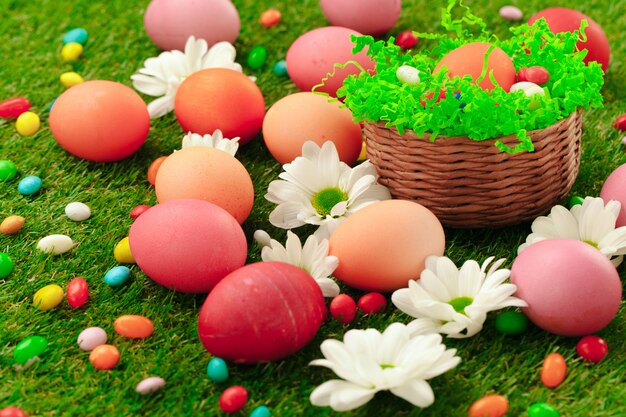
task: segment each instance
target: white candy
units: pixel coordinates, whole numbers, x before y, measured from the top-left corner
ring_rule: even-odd
[[[165,384],[165,380],[159,377],[149,377],[139,382],[135,389],[137,393],[144,394],[144,395],[155,392],[161,389]]]
[[[80,202],[73,202],[68,204],[65,208],[65,213],[70,220],[77,221],[82,221],[88,219],[91,215],[91,211],[89,207],[85,204]]]
[[[626,145],[626,136],[624,136],[621,140],[622,144]]]
[[[510,5],[506,6],[504,6],[500,8],[499,13],[502,18],[513,21],[517,21],[521,20],[523,16],[523,12],[518,8],[514,6]]]
[[[525,81],[516,83],[511,86],[510,91],[512,93],[519,90],[523,90],[526,96],[531,97],[535,95],[535,94],[539,94],[543,96],[545,95],[545,91],[538,85],[534,83]]]
[[[416,84],[420,82],[419,74],[419,70],[411,66],[406,65],[402,65],[397,69],[396,74],[398,80],[404,83],[409,84]]]
[[[105,344],[108,338],[106,331],[99,327],[89,327],[81,332],[78,337],[77,341],[79,348],[85,351],[90,351],[94,349],[98,346]]]
[[[58,255],[66,252],[70,250],[74,247],[74,243],[69,236],[57,234],[53,234],[45,237],[40,240],[36,247],[44,252],[51,253]]]

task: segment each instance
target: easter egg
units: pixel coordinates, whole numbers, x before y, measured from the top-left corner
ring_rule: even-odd
[[[77,343],[80,349],[86,351],[91,351],[98,346],[103,345],[107,342],[108,337],[106,331],[99,327],[90,327],[83,330],[79,335],[77,339]]]
[[[579,29],[583,19],[587,21],[589,25],[585,30],[586,42],[578,41],[577,46],[578,50],[586,49],[588,53],[584,59],[586,63],[593,61],[598,62],[602,67],[604,72],[607,71],[610,60],[610,47],[609,42],[602,28],[592,19],[579,11],[567,8],[560,7],[546,8],[532,16],[529,20],[529,24],[533,24],[537,20],[541,18],[545,18],[549,28],[553,33],[568,32],[572,32]]]
[[[343,324],[347,324],[351,323],[354,319],[356,315],[356,310],[357,306],[353,298],[346,294],[340,294],[335,296],[331,302],[329,308],[332,317]]]
[[[565,378],[567,373],[567,366],[564,357],[558,353],[552,353],[547,355],[543,362],[541,372],[541,380],[544,385],[549,388],[554,388],[561,384]]]
[[[75,28],[70,30],[64,34],[63,39],[63,43],[66,44],[72,43],[76,43],[80,44],[84,46],[87,41],[89,36],[87,31],[82,28]]]
[[[89,207],[85,204],[80,202],[70,202],[65,208],[65,213],[68,218],[74,221],[83,221],[87,219],[91,216],[91,211]]]
[[[88,284],[84,278],[78,277],[71,280],[68,284],[66,291],[66,295],[68,303],[71,307],[78,308],[82,306],[87,302],[89,293],[88,290]]]
[[[148,6],[144,15],[144,26],[149,37],[158,47],[164,50],[184,50],[185,43],[190,36],[206,40],[209,46],[221,41],[235,42],[239,34],[240,28],[240,19],[236,7],[228,0],[198,0],[190,1],[170,0],[152,0]]]
[[[374,62],[362,51],[355,55],[352,52],[354,45],[350,39],[350,35],[363,36],[358,32],[347,28],[335,26],[329,26],[315,29],[300,36],[287,50],[286,60],[289,76],[296,86],[302,91],[310,91],[315,85],[320,84],[327,74],[334,72],[334,75],[324,82],[324,86],[320,87],[315,91],[322,91],[334,96],[346,77],[352,74],[357,74],[362,71],[354,65],[348,65],[345,69],[334,68],[334,64],[344,64],[350,61],[356,61],[366,70],[374,70]]]
[[[370,292],[360,297],[357,304],[359,309],[366,315],[380,313],[384,311],[386,307],[387,303],[385,296],[377,292]]]
[[[320,287],[310,275],[300,268],[289,264],[277,262],[261,262],[247,265],[233,272],[217,284],[207,297],[200,311],[198,326],[200,340],[206,349],[212,354],[228,360],[245,363],[266,362],[284,358],[300,350],[314,337],[326,315],[326,308]]]
[[[70,88],[58,97],[50,113],[49,123],[53,136],[64,149],[78,157],[96,162],[109,162],[121,160],[133,154],[142,146],[148,134],[150,123],[150,119],[146,105],[139,95],[130,88],[117,82],[98,80],[100,81],[88,81]]]
[[[395,40],[396,45],[400,46],[403,49],[410,49],[416,46],[418,42],[418,38],[415,35],[412,30],[407,30],[400,32],[397,36]]]
[[[135,391],[143,395],[149,394],[158,391],[163,388],[165,384],[165,379],[158,377],[149,377],[144,379],[136,385]]]
[[[501,417],[505,415],[508,410],[508,401],[503,395],[493,394],[481,398],[472,404],[468,412],[468,417]]]
[[[245,167],[234,157],[218,149],[206,147],[189,147],[176,152],[169,156],[162,164],[158,171],[155,183],[155,190],[158,202],[162,203],[178,199],[199,199],[215,204],[230,213],[239,223],[243,223],[248,216],[253,206],[254,192],[252,181]]]
[[[128,236],[119,241],[116,245],[114,249],[114,257],[117,262],[124,263],[135,263],[135,261],[130,250],[129,241]]]
[[[351,110],[341,106],[339,102],[329,102],[327,98],[310,92],[301,92],[284,97],[276,102],[268,111],[263,124],[263,136],[270,153],[282,164],[289,163],[302,154],[302,145],[310,139],[321,147],[326,141],[332,141],[337,149],[340,160],[350,165],[355,163],[361,150],[362,136],[360,125],[353,123]]]
[[[332,25],[344,27],[352,29],[368,35],[379,35],[385,33],[394,26],[400,15],[402,7],[402,0],[320,0],[320,5],[324,15]]]
[[[193,132],[199,134],[212,134],[216,129],[220,129],[225,137],[229,138],[240,137],[239,143],[243,145],[251,140],[261,130],[263,119],[265,115],[265,104],[263,96],[257,85],[246,76],[236,71],[219,68],[210,68],[193,73],[183,81],[178,90],[175,97],[174,110],[179,123],[186,132]]]
[[[36,308],[40,310],[48,310],[53,308],[59,305],[62,301],[64,296],[64,292],[62,288],[55,284],[50,284],[40,289],[34,294],[33,299],[33,303]]]
[[[210,379],[215,382],[219,383],[224,382],[228,379],[229,375],[228,367],[225,361],[221,358],[213,357],[209,362],[207,369],[207,374]]]
[[[336,256],[339,260],[339,267],[333,272],[334,276],[350,286],[358,289],[383,292],[387,292],[406,287],[410,279],[418,279],[425,266],[425,258],[431,255],[443,255],[445,240],[443,228],[434,214],[418,203],[402,200],[384,200],[370,205],[354,213],[338,226],[329,241],[329,255]]]
[[[33,195],[40,191],[42,185],[42,181],[40,177],[36,176],[27,176],[22,179],[18,184],[17,189],[20,194],[28,196]]]
[[[0,102],[0,118],[17,118],[23,113],[29,110],[31,106],[30,102],[27,98],[23,97],[14,97]]]
[[[0,160],[0,181],[8,181],[14,178],[17,174],[17,167],[12,161],[8,160]]]
[[[0,253],[0,279],[4,279],[10,275],[14,268],[14,264],[11,258],[8,254],[1,252]]]
[[[626,164],[621,165],[612,172],[606,180],[603,185],[599,196],[604,200],[605,204],[611,200],[615,200],[621,202],[621,208],[616,223],[616,227],[626,226]]]
[[[54,235],[49,235],[39,240],[37,244],[37,248],[45,253],[49,253],[55,255],[62,254],[70,250],[74,247],[74,243],[72,239],[68,236],[59,234],[52,234]]]
[[[248,398],[248,394],[246,389],[242,386],[231,386],[222,392],[219,399],[219,405],[221,410],[226,413],[235,413],[243,408]]]
[[[101,370],[108,370],[113,368],[119,362],[120,356],[120,352],[115,346],[106,344],[102,344],[94,348],[91,352],[89,356],[89,360],[96,369]]]
[[[512,264],[510,281],[518,287],[515,296],[529,303],[522,310],[534,324],[547,331],[564,336],[576,336],[592,334],[604,328],[616,315],[620,305],[622,287],[617,271],[609,259],[591,245],[577,240],[569,239],[549,239],[535,243],[523,250]]]
[[[0,225],[0,233],[11,235],[18,233],[22,228],[25,222],[24,217],[15,215],[12,215],[5,218]]]
[[[448,74],[451,78],[457,76],[462,77],[469,74],[475,82],[482,73],[485,55],[492,45],[485,42],[474,42],[462,46],[451,51],[442,58],[433,71],[434,74],[444,67],[448,68]],[[516,70],[510,57],[500,47],[494,47],[493,51],[489,54],[488,63],[488,72],[493,71],[493,75],[499,86],[508,92],[510,88],[516,81]],[[482,89],[489,90],[495,88],[489,76],[485,76],[478,84]]]
[[[129,280],[130,276],[130,268],[123,266],[116,266],[107,271],[103,279],[104,283],[112,287],[117,287],[123,284]]]
[[[245,236],[239,224],[228,212],[214,204],[205,201],[188,199],[169,201],[152,207],[135,220],[129,232],[130,247],[137,264],[150,278],[160,284],[181,292],[208,292],[228,274],[244,265],[247,255],[247,245]]]
[[[20,365],[24,365],[30,360],[40,355],[45,351],[49,341],[45,338],[40,336],[28,336],[17,344],[13,352],[13,358],[16,363]]]
[[[28,417],[28,416],[22,409],[15,407],[9,406],[1,409],[0,410],[0,417]]]
[[[117,318],[114,322],[114,330],[120,335],[129,338],[145,338],[151,335],[154,330],[154,325],[152,321],[146,317],[138,315],[124,315]]]
[[[602,338],[595,336],[585,336],[577,343],[576,348],[577,352],[584,360],[589,361],[593,363],[597,363],[601,361],[608,353],[608,347],[606,343]]]

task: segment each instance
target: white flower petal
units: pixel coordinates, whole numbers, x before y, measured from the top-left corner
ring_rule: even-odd
[[[365,404],[374,397],[376,390],[365,388],[349,382],[338,380],[332,380],[326,382],[318,387],[311,393],[310,398],[311,403],[316,406],[330,406],[336,411],[348,411],[359,407]]]
[[[399,386],[395,387],[390,390],[394,395],[404,399],[417,407],[426,408],[434,403],[434,394],[429,384],[423,380],[410,380]]]

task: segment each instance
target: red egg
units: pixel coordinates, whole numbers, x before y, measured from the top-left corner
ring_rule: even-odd
[[[407,30],[400,32],[397,36],[395,40],[396,45],[397,45],[404,49],[410,49],[416,46],[418,42],[418,38],[414,34],[412,30]]]
[[[311,276],[301,269],[292,265],[278,262],[261,262],[245,266],[228,275],[210,292],[203,305],[199,315],[198,329],[200,340],[209,353],[215,356],[241,363],[251,363],[272,361],[284,358],[300,350],[314,337],[326,315],[326,309],[321,289]]]
[[[578,343],[576,347],[577,352],[584,360],[596,363],[600,362],[608,353],[608,347],[606,343],[602,338],[595,336],[584,336]]]
[[[587,63],[591,61],[595,61],[602,65],[603,71],[606,72],[610,61],[610,46],[607,38],[601,27],[592,19],[579,11],[567,8],[555,7],[543,10],[532,16],[529,20],[529,24],[533,24],[534,22],[542,17],[546,19],[548,26],[553,33],[568,32],[572,32],[579,29],[582,19],[587,20],[589,25],[585,30],[585,34],[587,38],[586,42],[579,41],[577,44],[579,50],[587,49],[588,53],[584,60]]]
[[[485,42],[475,42],[460,47],[451,51],[443,57],[433,71],[435,73],[445,66],[449,70],[448,74],[451,78],[455,76],[462,77],[469,74],[475,82],[478,79],[482,72],[484,61],[484,57],[488,50],[492,45]],[[494,78],[503,89],[508,92],[510,88],[516,81],[516,70],[510,57],[500,47],[496,47],[490,54],[488,60],[488,71],[493,71]],[[495,87],[487,74],[478,85],[485,90],[489,90]]]
[[[380,293],[376,292],[371,292],[362,296],[358,301],[358,306],[361,311],[366,315],[379,313],[384,311],[386,307],[387,303],[385,296]]]
[[[135,220],[142,214],[146,211],[152,207],[148,205],[138,205],[132,209],[130,213],[130,217],[134,220]]]
[[[17,97],[9,99],[0,102],[0,118],[16,118],[22,114],[30,109],[30,103],[28,99],[23,97]]]
[[[153,206],[134,221],[129,233],[129,241],[133,258],[145,274],[160,284],[180,292],[207,293],[224,277],[244,265],[247,254],[247,245],[244,233],[239,224],[227,211],[207,201],[183,199],[171,201]]]
[[[78,277],[71,280],[67,286],[66,295],[69,305],[75,308],[80,307],[86,303],[88,299],[88,284],[82,277]]]
[[[56,99],[49,116],[49,123],[52,134],[60,145],[75,156],[95,162],[111,162],[126,158],[138,150],[143,144],[149,132],[150,119],[146,104],[136,92],[124,85],[116,82],[99,80],[85,82],[68,89]]]
[[[175,97],[175,106],[174,110],[179,123],[185,131],[200,134],[213,134],[215,130],[220,129],[226,138],[240,137],[239,143],[244,144],[250,141],[261,129],[265,111],[265,104],[263,96],[257,85],[246,76],[234,70],[218,68],[208,68],[194,73],[183,81],[179,88]]]
[[[231,386],[222,392],[219,399],[219,405],[222,411],[226,413],[234,413],[238,411],[243,408],[247,400],[248,396],[247,390],[242,386]]]
[[[618,129],[618,130],[623,132],[626,131],[626,114],[623,114],[616,118],[616,119],[614,123],[614,128]]]
[[[347,324],[351,323],[354,319],[356,315],[356,304],[353,298],[346,294],[340,294],[335,296],[331,302],[329,307],[332,317],[343,324]]]

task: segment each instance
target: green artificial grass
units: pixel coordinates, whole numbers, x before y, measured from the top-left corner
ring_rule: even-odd
[[[0,218],[16,213],[26,218],[24,229],[16,236],[0,235],[0,251],[9,253],[15,263],[15,271],[0,283],[0,406],[20,406],[31,416],[164,416],[219,415],[218,400],[221,391],[231,385],[243,385],[249,390],[249,402],[239,415],[246,415],[257,405],[266,404],[276,416],[310,416],[339,415],[330,409],[313,407],[307,397],[316,386],[335,376],[327,369],[307,366],[309,361],[322,357],[318,347],[325,338],[340,338],[348,329],[373,327],[382,330],[393,321],[409,322],[410,318],[390,306],[382,316],[360,316],[348,327],[331,320],[323,324],[317,336],[304,350],[280,362],[250,366],[230,366],[230,380],[216,385],[205,374],[210,357],[197,338],[197,316],[205,296],[177,294],[155,284],[133,265],[131,282],[119,288],[110,288],[101,281],[106,271],[117,264],[113,257],[114,244],[127,235],[131,222],[129,211],[138,204],[156,204],[154,191],[145,178],[150,161],[179,147],[183,134],[172,113],[153,122],[147,142],[134,156],[115,164],[96,164],[77,159],[58,147],[47,127],[47,107],[64,89],[57,79],[62,72],[75,70],[87,79],[110,79],[130,85],[130,75],[142,66],[143,60],[160,53],[144,33],[142,15],[149,1],[31,0],[3,0],[0,9],[0,99],[26,95],[42,118],[43,127],[34,137],[19,137],[12,121],[0,120],[0,159],[10,159],[18,165],[18,178],[0,185]],[[495,332],[493,313],[480,334],[468,340],[444,340],[448,346],[457,348],[462,361],[457,368],[431,381],[437,402],[423,411],[387,393],[379,393],[372,402],[346,416],[465,416],[472,401],[491,393],[505,394],[511,404],[507,416],[521,416],[533,402],[548,401],[564,416],[597,416],[618,417],[626,415],[626,321],[623,305],[616,319],[600,333],[611,349],[605,360],[595,366],[584,363],[574,351],[578,338],[561,338],[532,327],[521,337],[508,337]],[[626,47],[622,41],[626,26],[626,1],[565,0],[558,3],[590,15],[604,28],[612,47],[612,62],[603,87],[604,108],[586,111],[581,170],[571,195],[598,195],[605,177],[626,159],[620,134],[612,128],[613,119],[625,111]],[[259,70],[243,69],[256,77],[268,105],[297,89],[289,80],[273,75],[272,64],[285,56],[290,43],[307,30],[326,25],[317,0],[284,1],[235,0],[243,26],[236,45],[240,63],[254,45],[267,46],[269,62]],[[285,232],[272,227],[267,220],[273,206],[262,197],[281,169],[258,138],[237,153],[254,181],[256,199],[253,212],[243,226],[250,246],[249,262],[260,260],[259,251],[252,241],[252,233],[259,227],[284,242]],[[497,230],[447,230],[447,255],[459,264],[468,259],[484,260],[488,256],[507,257],[509,265],[530,230],[529,224]],[[83,276],[90,285],[90,300],[83,309],[71,309],[66,302],[51,311],[37,311],[31,298],[38,289],[53,282],[64,287],[75,276]],[[96,371],[76,343],[77,334],[88,326],[102,326],[121,353],[121,363],[110,371]],[[390,32],[392,36],[407,28],[424,32],[439,31],[440,9],[445,1],[404,0],[402,17]],[[15,345],[30,334],[46,337],[50,343],[40,361],[22,372],[14,371],[12,356]],[[144,340],[128,340],[113,333],[112,321],[123,314],[143,314],[155,322],[155,334]],[[561,352],[569,364],[568,378],[556,389],[544,388],[538,377],[543,358],[550,352]],[[62,34],[74,27],[85,27],[91,35],[81,59],[74,66],[61,61]],[[466,1],[498,36],[506,36],[510,23],[497,16],[498,8],[510,2],[503,0]],[[41,254],[34,246],[40,238],[53,233],[68,234],[79,244],[74,250],[57,257]],[[89,204],[94,214],[89,220],[75,224],[64,216],[64,206],[73,200]],[[153,374],[166,379],[166,389],[146,398],[134,392],[135,384]],[[44,180],[44,190],[32,197],[21,196],[15,189],[20,178],[37,174]],[[258,24],[259,14],[270,6],[283,12],[283,22],[268,31]],[[525,11],[526,17],[555,3],[548,0],[510,0]],[[362,293],[343,287],[346,292],[358,298]]]

